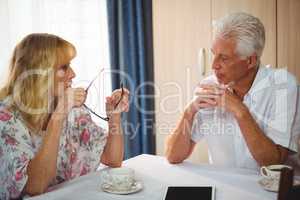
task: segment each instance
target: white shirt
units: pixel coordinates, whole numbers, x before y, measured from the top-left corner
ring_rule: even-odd
[[[244,97],[243,102],[248,108],[253,117],[256,121],[264,134],[268,136],[273,142],[289,149],[297,152],[296,135],[300,132],[299,122],[295,122],[297,103],[300,100],[297,94],[297,82],[293,75],[282,69],[275,69],[261,66],[257,73],[254,81],[249,91]],[[257,169],[258,165],[249,150],[242,134],[239,126],[233,114],[225,110],[217,108],[211,109],[202,109],[195,115],[192,128],[192,134],[191,138],[194,142],[198,142],[201,138],[205,139],[208,145],[210,163],[225,166]],[[214,75],[202,80],[201,83],[219,83]]]

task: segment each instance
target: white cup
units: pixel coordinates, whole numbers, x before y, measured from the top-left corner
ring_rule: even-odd
[[[280,178],[281,170],[284,168],[291,168],[290,166],[286,165],[270,165],[268,166],[264,166],[260,168],[260,173],[263,177],[273,179],[279,180]]]
[[[131,189],[135,182],[134,171],[134,170],[125,167],[122,167],[118,168],[113,168],[106,171],[103,171],[102,176],[103,183],[104,183],[110,187],[111,189],[121,191],[127,191]]]

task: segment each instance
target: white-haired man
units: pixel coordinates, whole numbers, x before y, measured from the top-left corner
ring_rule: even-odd
[[[182,116],[173,132],[168,137],[166,143],[166,157],[170,163],[179,163],[186,159],[191,153],[199,140],[205,139],[208,145],[210,163],[225,166],[257,169],[259,166],[282,163],[286,160],[288,153],[297,151],[296,143],[292,136],[300,131],[293,128],[296,123],[296,107],[299,100],[297,96],[297,83],[294,77],[285,70],[277,70],[263,66],[260,61],[265,41],[265,28],[258,18],[245,13],[233,13],[219,20],[214,25],[214,38],[211,50],[214,56],[212,67],[214,74],[200,82],[195,91],[195,97],[192,102],[187,105]]]

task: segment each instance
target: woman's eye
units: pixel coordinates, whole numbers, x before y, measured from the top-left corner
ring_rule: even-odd
[[[69,65],[63,65],[61,68],[65,71],[68,69]]]

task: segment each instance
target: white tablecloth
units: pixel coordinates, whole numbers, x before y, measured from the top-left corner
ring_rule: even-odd
[[[216,188],[216,200],[273,200],[277,199],[277,194],[272,192],[268,192],[264,190],[259,186],[258,181],[261,178],[256,171],[252,171],[244,169],[231,169],[207,165],[197,165],[186,162],[175,165],[169,164],[165,158],[163,157],[148,155],[140,155],[124,162],[123,165],[134,169],[138,180],[142,181],[144,186],[143,190],[137,193],[128,195],[116,195],[103,192],[100,188],[101,179],[100,178],[101,170],[78,178],[74,180],[56,186],[54,190],[39,196],[27,198],[31,200],[49,199],[96,200],[162,200],[168,186],[201,186],[214,185]]]

